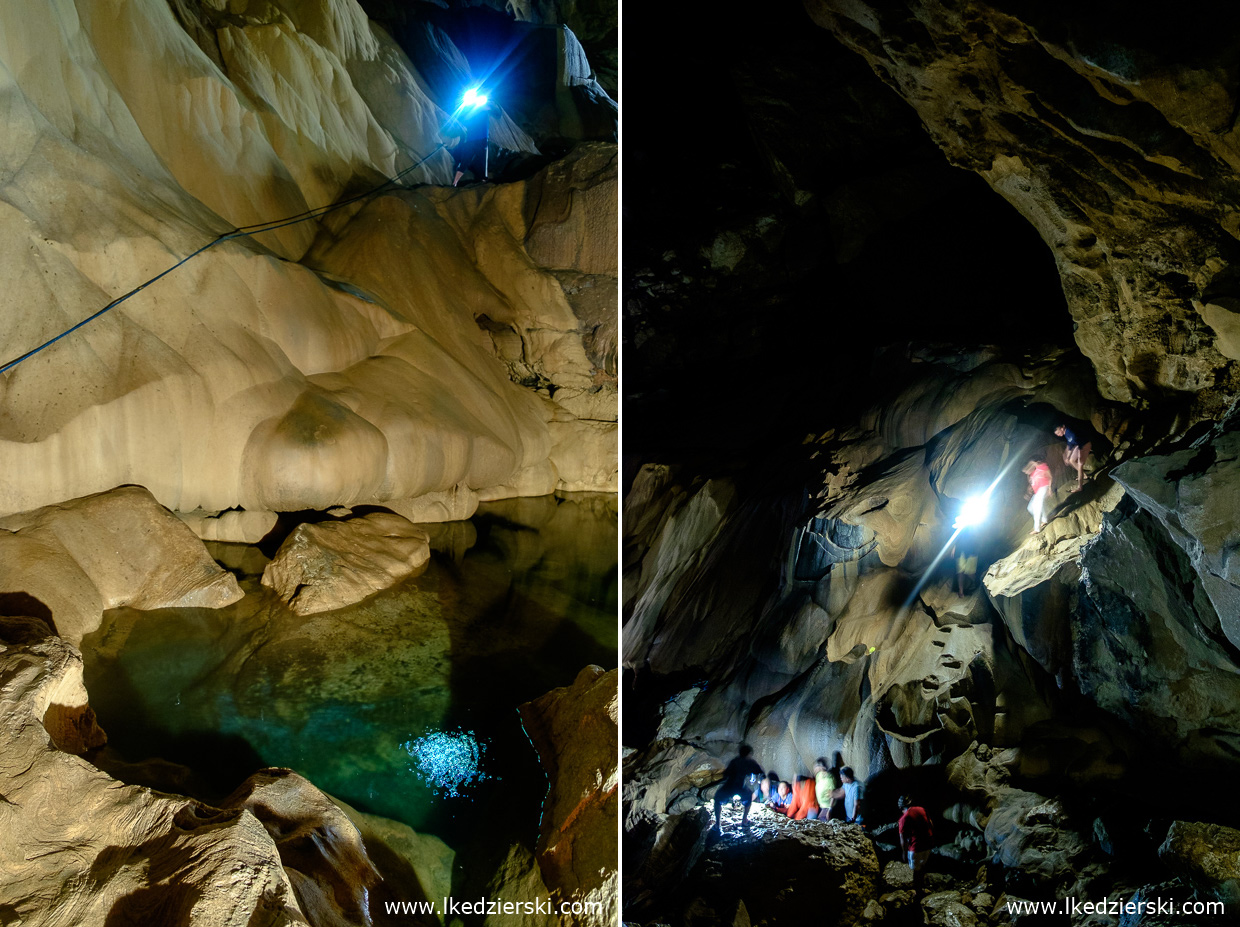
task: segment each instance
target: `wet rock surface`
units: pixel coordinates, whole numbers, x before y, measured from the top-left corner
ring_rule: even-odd
[[[613,830],[619,807],[618,770],[615,762],[619,703],[619,671],[605,672],[598,666],[585,667],[571,686],[557,689],[521,707],[521,715],[549,778],[549,792],[544,805],[536,856],[545,884],[565,901],[598,905],[564,919],[590,927],[613,923],[618,905],[618,851]]]
[[[272,837],[301,909],[315,927],[343,927],[370,919],[369,892],[379,880],[379,874],[367,856],[361,835],[342,810],[304,778],[287,769],[265,769],[251,776],[220,804],[227,809],[245,809],[257,818]]]
[[[0,702],[0,793],[6,797],[0,808],[5,838],[0,841],[0,909],[21,912],[22,923],[34,925],[136,923],[246,925],[308,924],[270,836],[255,816],[245,809],[221,810],[202,803],[120,783],[69,751],[99,745],[83,687],[81,658],[77,650],[34,621],[0,618],[0,669],[5,695]],[[68,710],[77,713],[77,743],[56,740],[42,722],[48,713],[63,718]]]
[[[339,520],[299,525],[285,541],[263,572],[262,582],[276,591],[294,613],[304,615],[327,611],[357,602],[412,575],[430,560],[429,533],[399,516],[388,512]]]
[[[0,609],[6,614],[38,617],[73,644],[98,627],[104,609],[126,606],[142,609],[169,607],[221,608],[237,601],[243,595],[233,575],[222,570],[191,531],[141,487],[123,486],[112,490],[0,519]]]

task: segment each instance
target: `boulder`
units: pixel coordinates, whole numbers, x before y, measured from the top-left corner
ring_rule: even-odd
[[[1027,889],[1034,896],[1087,897],[1091,878],[1097,874],[1091,840],[1080,832],[1075,822],[1059,802],[1034,793],[1005,787],[994,796],[994,805],[985,825],[985,839],[996,860],[1008,869],[1009,886],[1016,890]]]
[[[546,886],[565,902],[593,903],[581,913],[565,917],[568,923],[597,927],[613,924],[619,909],[618,851],[615,839],[615,824],[619,809],[617,750],[619,673],[591,665],[581,671],[571,686],[556,689],[520,707],[520,714],[551,783],[544,809],[536,855]]]
[[[363,813],[334,796],[328,796],[345,814],[361,835],[366,853],[381,877],[381,882],[370,889],[369,906],[372,914],[378,915],[388,902],[432,902],[438,904],[441,898],[451,895],[452,875],[456,853],[442,840],[430,834],[419,833],[404,824],[382,816]],[[442,918],[426,914],[423,922],[427,924],[440,923]]]
[[[0,911],[21,911],[22,924],[39,927],[70,923],[90,927],[117,923],[202,924],[243,927],[254,924],[303,925],[308,923],[270,834],[251,812],[242,808],[216,809],[192,800],[119,783],[70,751],[97,746],[101,739],[86,704],[81,658],[75,647],[48,633],[42,623],[27,619],[0,619],[0,673],[6,694],[0,704],[0,824],[6,836],[0,843]]]
[[[828,925],[849,925],[859,922],[877,894],[879,869],[873,846],[860,826],[818,821],[791,822],[764,809],[754,817],[754,828],[746,832],[727,824],[724,834],[708,846],[679,894],[686,925],[705,924],[712,913],[733,912],[742,903],[753,923],[816,923]]]
[[[314,927],[351,927],[370,919],[369,891],[379,880],[379,874],[369,859],[360,833],[341,809],[331,799],[291,769],[272,769],[258,770],[221,803],[223,809],[244,809],[256,817],[270,834],[297,897],[300,908]]]
[[[275,590],[295,614],[306,615],[331,610],[355,603],[415,573],[430,560],[429,534],[398,514],[378,512],[367,515],[300,525],[289,535],[263,573],[262,582]]]
[[[1172,872],[1200,890],[1213,896],[1229,906],[1240,903],[1240,830],[1210,823],[1174,821],[1158,851],[1159,856]]]
[[[240,599],[243,594],[234,577],[220,568],[194,533],[141,486],[123,487],[0,519],[0,613],[43,618],[65,640],[75,643],[99,626],[104,609],[126,606],[145,610],[169,607],[221,608]]]
[[[922,907],[925,917],[925,922],[933,927],[977,927],[982,922],[971,908],[965,904],[964,898],[959,891],[945,891],[927,895],[922,901]]]
[[[542,902],[551,895],[546,886],[534,855],[527,849],[519,844],[513,844],[497,869],[487,888],[487,898],[518,902]],[[486,915],[483,921],[484,927],[560,927],[561,921],[555,914],[538,911],[531,913],[523,909],[509,912],[498,911]]]

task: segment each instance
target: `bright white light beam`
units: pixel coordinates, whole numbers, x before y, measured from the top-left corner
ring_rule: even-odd
[[[982,494],[973,496],[966,500],[957,518],[953,524],[953,528],[957,530],[981,523],[988,516],[990,490]]]

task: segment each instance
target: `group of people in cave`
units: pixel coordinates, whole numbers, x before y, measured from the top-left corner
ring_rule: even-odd
[[[747,826],[750,804],[756,802],[793,820],[840,820],[852,823],[863,823],[863,788],[850,767],[844,765],[841,754],[836,751],[833,766],[822,756],[815,761],[812,775],[798,774],[793,784],[781,779],[775,771],[765,772],[752,756],[752,747],[742,743],[738,754],[725,769],[724,780],[716,792],[714,800],[716,826],[722,830],[721,808],[724,803],[738,798],[742,804],[742,826]]]
[[[1025,497],[1029,500],[1027,509],[1034,518],[1034,527],[1030,534],[1038,534],[1046,526],[1045,502],[1053,483],[1051,472],[1045,460],[1039,457],[1033,457],[1024,465],[1023,470],[1030,483]],[[1077,485],[1069,491],[1076,492],[1082,489],[1085,481],[1084,468],[1089,456],[1091,444],[1088,440],[1082,441],[1072,429],[1061,423],[1055,428],[1055,434],[1067,442],[1062,455],[1064,463],[1077,471]]]
[[[793,820],[837,820],[864,826],[864,787],[851,768],[843,763],[842,753],[835,751],[832,765],[823,757],[816,758],[812,775],[799,774],[792,785],[773,771],[765,772],[752,755],[752,747],[741,743],[737,756],[726,767],[723,781],[714,795],[715,826],[721,833],[723,828],[722,805],[739,800],[742,806],[741,829],[747,828],[750,805],[756,802]],[[912,871],[914,891],[919,896],[922,892],[922,875],[929,857],[933,835],[933,824],[927,811],[906,795],[899,798],[900,817],[898,823],[901,848]]]

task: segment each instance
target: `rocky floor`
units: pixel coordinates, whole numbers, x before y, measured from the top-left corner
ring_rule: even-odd
[[[743,825],[739,802],[723,807],[721,830],[716,828],[711,807],[700,805],[666,822],[626,889],[626,925],[746,926],[797,923],[840,925],[940,925],[954,927],[1061,924],[1077,927],[1141,927],[1231,923],[1236,870],[1234,851],[1240,832],[1215,825],[1174,823],[1157,851],[1156,869],[1149,869],[1119,844],[1126,839],[1096,821],[1082,829],[1059,802],[1024,792],[1013,794],[991,817],[985,841],[967,839],[968,827],[933,849],[920,896],[914,890],[912,873],[900,852],[894,823],[870,829],[837,821],[794,821],[756,804]],[[689,865],[681,877],[668,854]],[[677,884],[656,885],[659,873]],[[945,833],[952,832],[949,821],[937,822]]]

